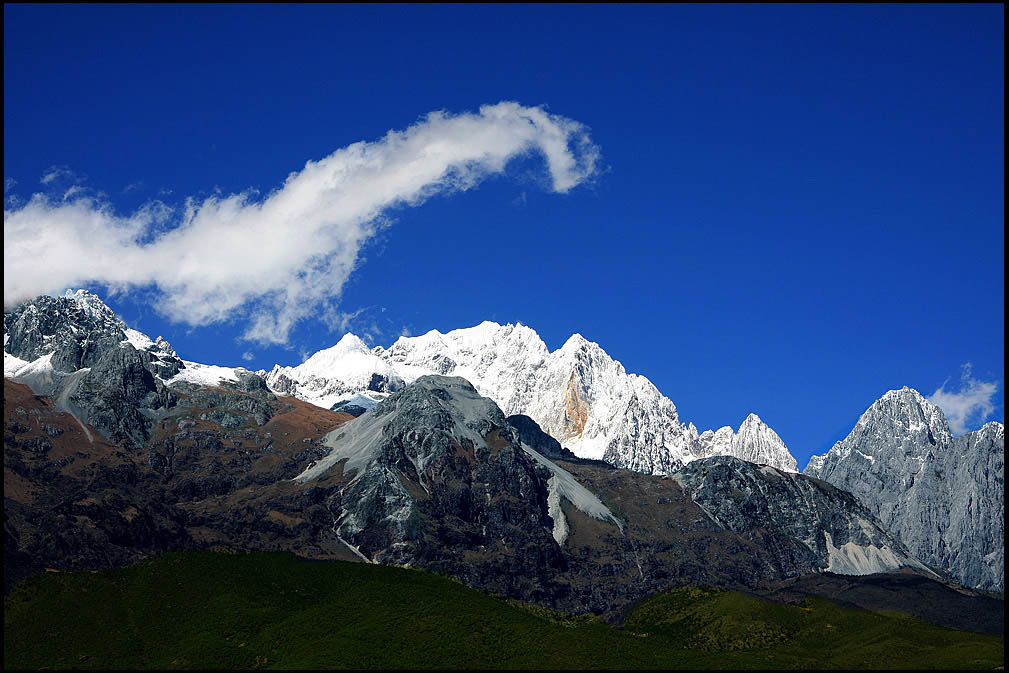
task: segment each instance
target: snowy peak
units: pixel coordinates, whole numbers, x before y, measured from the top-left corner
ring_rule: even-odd
[[[732,450],[731,454],[753,463],[767,464],[789,472],[798,472],[798,467],[795,460],[788,451],[780,437],[755,414],[751,413],[744,421],[733,439]]]
[[[362,340],[354,334],[348,333],[335,345],[314,354],[303,363],[295,368],[298,372],[304,375],[323,375],[338,369],[346,369],[350,363],[357,361],[378,361],[377,357],[370,351]]]
[[[68,289],[64,294],[64,298],[70,300],[77,310],[89,316],[92,320],[99,321],[106,321],[120,324],[125,327],[125,323],[96,295],[85,289],[81,289],[74,291]]]
[[[622,364],[609,356],[599,345],[576,333],[552,353],[536,332],[526,325],[485,321],[475,326],[442,333],[435,329],[416,337],[400,337],[387,349],[377,347],[369,351],[352,335],[345,336],[337,346],[320,352],[298,367],[275,367],[266,377],[272,389],[330,408],[353,394],[369,390],[376,394],[390,393],[424,375],[460,376],[471,382],[479,393],[494,400],[507,415],[524,414],[580,457],[603,459],[621,467],[649,473],[667,473],[700,456],[743,451],[746,455],[781,469],[796,471],[795,462],[779,437],[757,418],[746,420],[745,440],[736,447],[731,429],[699,438],[695,428],[681,424],[675,405],[645,377],[627,373]]]
[[[269,372],[261,372],[270,388],[279,393],[292,395],[316,405],[330,409],[362,394],[369,400],[376,402],[388,394],[401,389],[405,384],[403,379],[388,362],[373,351],[356,335],[348,333],[336,345],[318,352],[296,367],[282,367],[277,365]]]
[[[917,390],[905,386],[901,389],[888,391],[864,412],[847,438],[833,447],[830,452],[837,451],[839,459],[846,457],[854,444],[860,444],[865,455],[875,457],[874,453],[865,451],[865,447],[885,446],[886,442],[876,441],[886,437],[899,437],[906,452],[917,457],[922,457],[927,450],[947,447],[953,439],[942,409],[925,399]]]

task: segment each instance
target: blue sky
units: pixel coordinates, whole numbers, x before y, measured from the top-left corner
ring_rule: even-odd
[[[5,304],[15,275],[40,281],[9,250],[31,249],[32,266],[58,279],[80,277],[79,262],[106,280],[87,283],[142,332],[165,335],[185,359],[258,368],[291,363],[336,341],[348,327],[374,344],[388,345],[400,335],[470,326],[486,319],[529,324],[553,350],[575,331],[598,343],[629,370],[649,377],[699,429],[738,424],[754,410],[780,434],[802,465],[846,434],[864,409],[887,390],[908,384],[928,396],[945,383],[952,404],[989,403],[988,419],[1004,419],[1004,10],[1001,5],[685,6],[75,6],[4,5]],[[74,215],[76,226],[140,237],[140,248],[180,225],[189,201],[224,222],[230,194],[246,195],[235,207],[251,211],[296,172],[362,140],[384,153],[386,132],[455,133],[464,121],[501,131],[480,109],[503,100],[550,113],[528,151],[502,150],[503,167],[468,163],[456,177],[470,187],[416,192],[411,203],[378,208],[378,219],[354,230],[340,262],[324,266],[293,297],[301,312],[275,298],[234,305],[231,288],[272,288],[273,277],[242,265],[298,238],[248,235],[239,250],[206,237],[196,271],[172,268],[171,255],[103,258],[85,234],[77,258],[12,244],[19,231],[42,241],[58,215]],[[551,170],[539,148],[557,123],[584,142],[573,169]],[[284,344],[242,339],[271,329],[255,318],[282,305],[291,311]],[[278,231],[279,223],[236,220],[231,233]],[[229,274],[199,286],[209,258]],[[163,293],[177,271],[186,291]],[[177,259],[195,238],[178,236]],[[447,126],[424,117],[445,110]]]

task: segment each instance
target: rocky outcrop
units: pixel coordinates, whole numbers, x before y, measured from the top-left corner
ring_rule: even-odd
[[[518,433],[519,441],[535,450],[550,459],[569,460],[577,461],[578,457],[568,449],[563,448],[559,442],[541,429],[535,421],[527,416],[519,414],[506,417],[508,424]]]
[[[64,297],[39,296],[33,301],[23,303],[4,315],[5,341],[5,352],[28,362],[52,353],[51,365],[58,371],[72,372],[95,365],[106,351],[116,348],[126,337],[122,321],[94,294],[82,290]]]
[[[896,537],[886,531],[877,519],[850,494],[819,480],[765,466],[761,466],[733,457],[721,456],[694,461],[673,476],[687,489],[692,500],[704,509],[716,522],[730,530],[740,532],[764,529],[784,535],[800,542],[807,550],[809,563],[818,570],[842,574],[861,575],[890,571],[904,566],[927,570]]]
[[[547,590],[546,568],[561,563],[560,551],[551,541],[552,522],[548,514],[548,481],[552,475],[524,450],[500,410],[492,401],[481,397],[464,379],[426,376],[379,404],[375,409],[326,436],[326,444],[331,447],[331,454],[296,478],[304,484],[323,479],[335,468],[347,484],[329,498],[328,507],[334,513],[333,529],[340,538],[370,560],[386,563],[408,563],[478,577],[482,586],[510,595],[519,590],[515,583],[524,585],[523,594]],[[499,546],[505,568],[478,569],[468,562],[466,553],[481,544]]]
[[[90,424],[113,442],[126,442],[137,447],[147,441],[153,419],[174,405],[176,397],[164,382],[186,367],[169,343],[160,337],[154,341],[127,326],[94,294],[80,290],[62,297],[40,296],[5,313],[5,377],[30,386],[35,393],[51,397],[59,407],[73,414],[81,423]]]
[[[57,397],[63,400],[79,419],[94,426],[107,438],[115,442],[129,441],[132,445],[141,446],[148,440],[152,422],[150,411],[165,410],[175,405],[177,397],[163,382],[152,374],[152,355],[128,346],[108,348],[99,360],[80,378],[69,377],[67,384]]]
[[[863,413],[850,434],[823,456],[813,456],[803,473],[829,482],[854,494],[882,523],[905,543],[913,554],[931,566],[947,572],[966,586],[1000,592],[1004,589],[1004,426],[994,421],[975,431],[954,439],[942,411],[911,388],[890,391]]]

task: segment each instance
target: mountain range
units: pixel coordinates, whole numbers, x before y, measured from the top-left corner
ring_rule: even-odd
[[[521,324],[499,324],[486,321],[477,326],[443,333],[433,330],[419,337],[401,337],[388,348],[368,348],[358,336],[347,334],[333,347],[314,354],[298,367],[277,367],[262,373],[271,387],[329,408],[362,401],[362,397],[379,398],[426,374],[460,376],[473,383],[480,393],[495,400],[506,414],[522,414],[530,417],[579,457],[604,460],[616,466],[651,474],[669,474],[695,459],[715,455],[731,455],[795,472],[798,465],[779,436],[753,413],[749,415],[735,432],[728,426],[699,433],[694,425],[681,423],[675,404],[642,375],[629,374],[598,345],[575,333],[558,350],[551,352],[533,329]]]
[[[964,437],[952,438],[940,411],[909,390],[888,393],[868,410],[850,436],[800,474],[783,441],[753,414],[736,430],[701,431],[680,421],[674,404],[643,377],[628,373],[597,345],[577,335],[552,353],[529,327],[485,322],[476,327],[401,339],[388,348],[369,348],[351,334],[297,366],[258,372],[184,361],[161,337],[153,340],[125,325],[96,295],[80,290],[63,297],[40,296],[5,313],[5,586],[45,567],[86,568],[116,565],[171,549],[289,550],[308,558],[412,565],[450,574],[473,587],[559,609],[611,613],[656,592],[691,582],[747,590],[812,574],[864,575],[902,570],[965,590],[1002,591],[1002,425],[994,423]]]

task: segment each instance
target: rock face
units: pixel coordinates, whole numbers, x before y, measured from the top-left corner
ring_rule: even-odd
[[[330,529],[342,543],[366,560],[422,566],[453,574],[472,586],[546,604],[597,608],[622,603],[674,581],[670,573],[688,561],[670,558],[676,546],[700,544],[715,582],[745,585],[822,570],[852,574],[880,572],[906,566],[924,568],[850,495],[817,480],[725,456],[694,461],[669,480],[617,469],[598,461],[549,459],[522,439],[532,439],[548,452],[555,451],[528,422],[509,422],[498,407],[462,378],[426,375],[380,403],[376,408],[335,430],[323,439],[330,453],[294,478],[301,486],[328,489],[324,500],[332,518]],[[686,518],[664,526],[679,531],[667,542],[662,529],[644,523],[664,510],[662,505],[673,504]],[[623,485],[622,494],[604,474],[606,470],[643,483]],[[610,574],[615,581],[587,596],[584,590]],[[639,504],[633,494],[656,488],[655,494]],[[619,501],[624,515],[619,518],[608,502]],[[601,481],[588,484],[582,481],[588,474]],[[726,556],[747,555],[746,563]],[[599,563],[612,558],[608,570]]]
[[[296,368],[275,367],[271,372],[262,372],[272,389],[330,408],[357,393],[376,400],[425,374],[460,376],[472,382],[478,391],[494,400],[507,415],[526,415],[580,458],[602,459],[619,467],[652,474],[670,474],[695,458],[724,453],[762,462],[790,471],[797,471],[797,464],[780,438],[753,414],[745,420],[738,434],[727,428],[699,435],[694,426],[681,423],[675,405],[644,377],[628,373],[598,345],[575,334],[558,350],[551,353],[536,333],[527,326],[484,322],[476,327],[401,338],[386,350],[378,346],[369,352],[359,338],[348,334],[333,348],[321,351]]]
[[[910,548],[911,552],[930,566],[946,571],[966,586],[1000,592],[1004,590],[1004,426],[994,421],[975,431],[954,439],[942,411],[908,387],[886,393],[862,415],[849,435],[823,456],[813,456],[803,473],[829,482],[852,493]]]
[[[700,506],[717,522],[730,530],[740,532],[765,528],[800,541],[809,554],[809,562],[818,569],[839,574],[863,575],[888,571],[903,567],[926,569],[895,536],[886,531],[877,519],[850,494],[819,480],[726,456],[696,460],[673,476],[687,489],[692,500]]]
[[[83,423],[88,423],[114,442],[128,441],[138,446],[148,439],[152,415],[166,411],[175,405],[176,397],[164,382],[186,367],[170,345],[160,337],[155,341],[128,327],[94,294],[81,290],[62,297],[41,296],[5,314],[5,377],[30,386],[34,392],[52,397],[60,408],[69,411]]]
[[[579,460],[577,456],[569,450],[562,447],[558,441],[543,431],[534,420],[524,415],[513,415],[506,418],[509,425],[518,433],[519,441],[547,458],[574,461]]]
[[[209,415],[230,429],[244,422],[244,414],[250,414],[261,427],[272,414],[269,401],[276,399],[261,377],[243,369],[210,366],[181,360],[169,343],[160,337],[154,340],[126,326],[96,295],[80,289],[63,297],[40,296],[5,313],[5,378],[27,385],[37,394],[53,398],[56,407],[72,414],[83,425],[91,426],[112,442],[138,447],[146,445],[158,420],[170,414],[181,397],[197,396],[188,404],[203,405]],[[200,390],[212,385],[212,392]]]
[[[52,353],[50,363],[56,371],[71,372],[93,366],[107,350],[115,348],[127,338],[122,321],[95,295],[83,289],[73,294],[58,298],[43,295],[30,302],[25,302],[4,315],[5,339],[5,352],[28,362]]]
[[[332,449],[328,456],[295,478],[307,484],[324,478],[333,469],[348,481],[327,501],[334,515],[333,530],[339,538],[368,560],[386,563],[405,563],[468,574],[474,582],[505,594],[544,595],[552,581],[547,569],[564,565],[560,551],[551,539],[555,521],[549,516],[552,472],[519,444],[517,436],[495,403],[479,395],[466,380],[456,377],[424,376],[374,409],[326,436],[324,443]],[[498,549],[501,561],[493,564],[466,563],[466,553],[488,545]]]

